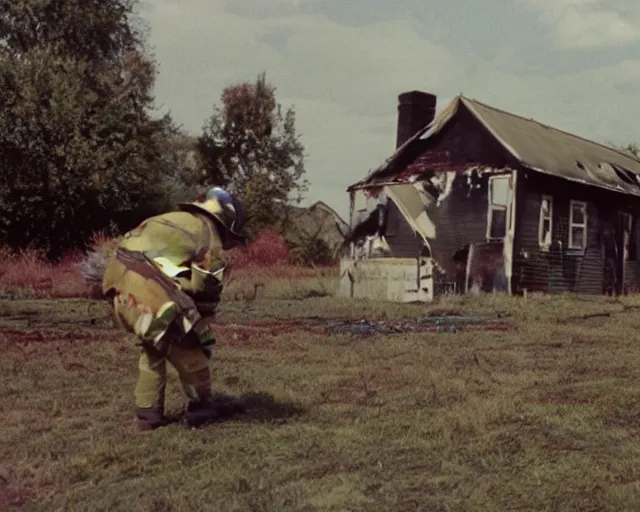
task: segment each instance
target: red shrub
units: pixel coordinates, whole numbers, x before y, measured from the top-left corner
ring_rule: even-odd
[[[86,255],[80,252],[71,253],[54,265],[47,260],[40,251],[10,251],[0,247],[0,256],[4,264],[0,267],[0,292],[19,293],[37,297],[54,297],[63,298],[92,296],[91,286],[83,276],[78,263],[86,259]],[[257,239],[247,246],[234,249],[227,253],[229,260],[231,272],[236,278],[262,279],[305,278],[316,276],[316,271],[310,268],[291,264],[291,253],[282,235],[274,231],[265,231]],[[91,250],[108,254],[113,248],[117,240],[99,233],[91,239]]]
[[[9,292],[21,292],[40,297],[64,297],[85,296],[87,287],[75,268],[82,256],[80,253],[70,254],[57,264],[53,264],[47,261],[43,254],[39,251],[10,251],[2,248],[0,255],[3,261],[3,265],[0,271],[0,289]]]
[[[282,235],[274,231],[265,231],[257,237],[257,239],[245,247],[238,247],[228,252],[229,262],[232,269],[240,269],[250,267],[270,267],[286,265],[290,262],[290,251]]]

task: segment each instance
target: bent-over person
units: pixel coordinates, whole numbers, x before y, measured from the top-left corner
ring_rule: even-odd
[[[102,282],[102,292],[112,304],[115,316],[120,326],[138,337],[142,348],[139,364],[139,375],[135,391],[135,421],[139,429],[150,430],[168,423],[164,413],[165,392],[167,377],[166,362],[172,364],[177,371],[188,400],[186,415],[187,424],[197,426],[216,420],[221,412],[213,397],[211,373],[209,364],[215,340],[207,321],[214,315],[222,292],[222,279],[225,268],[222,252],[246,241],[242,231],[245,216],[243,207],[237,197],[215,186],[197,201],[180,205],[178,210],[149,218],[125,234],[106,266]]]

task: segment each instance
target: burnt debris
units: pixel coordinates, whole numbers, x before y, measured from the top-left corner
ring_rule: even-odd
[[[366,335],[373,334],[391,334],[433,332],[459,332],[465,330],[506,330],[510,325],[504,322],[505,314],[477,316],[427,316],[414,319],[394,322],[388,321],[374,321],[365,319],[355,320],[343,320],[331,323],[325,326],[325,332],[329,334],[336,334],[341,333]]]

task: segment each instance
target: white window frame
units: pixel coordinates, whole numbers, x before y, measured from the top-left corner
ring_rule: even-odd
[[[582,251],[586,250],[588,238],[588,220],[587,203],[583,201],[578,201],[570,200],[569,221],[569,239],[568,248],[571,250],[577,250]],[[582,247],[577,247],[573,238],[573,227],[580,227],[584,228],[583,233]],[[573,218],[574,214],[574,207],[580,207],[583,211],[584,223],[576,223]]]
[[[553,227],[553,218],[554,208],[553,197],[549,195],[542,195],[541,199],[539,217],[538,240],[540,248],[544,251],[549,251],[552,243]],[[545,219],[549,221],[549,239],[545,241],[543,228]],[[548,207],[548,213],[544,214],[543,207],[544,201],[547,201]]]
[[[486,236],[487,241],[504,240],[509,232],[510,226],[510,213],[512,201],[511,198],[512,193],[511,188],[511,174],[503,174],[501,175],[491,176],[488,181],[487,197],[488,197],[487,225]],[[492,183],[496,180],[505,180],[508,186],[507,191],[507,203],[505,206],[494,204],[492,201]],[[505,235],[498,237],[492,237],[491,232],[493,217],[493,211],[505,211]]]

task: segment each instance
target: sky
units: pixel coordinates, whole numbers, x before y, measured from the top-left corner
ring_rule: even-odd
[[[156,102],[160,111],[169,111],[188,133],[199,134],[226,86],[245,81],[253,82],[262,70],[276,89],[277,100],[285,107],[296,107],[297,127],[306,150],[306,168],[310,186],[305,205],[321,199],[346,219],[349,210],[346,188],[382,163],[395,149],[397,94],[417,89],[438,95],[438,112],[459,93],[485,103],[600,142],[620,144],[640,141],[640,1],[634,0],[149,0],[141,3],[141,15],[150,27],[149,40],[160,66],[155,88]]]

